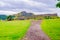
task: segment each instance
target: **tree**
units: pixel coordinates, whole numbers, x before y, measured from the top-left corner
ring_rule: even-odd
[[[59,1],[60,1],[60,0],[56,0]]]
[[[56,7],[60,8],[60,0],[58,0],[58,4],[57,2]]]
[[[12,16],[10,14],[7,18],[8,21],[11,21],[12,20]]]
[[[59,1],[56,5],[56,7],[60,8],[60,3]]]

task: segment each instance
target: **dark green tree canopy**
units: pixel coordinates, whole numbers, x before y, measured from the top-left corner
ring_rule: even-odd
[[[60,0],[56,0],[59,1],[60,1]]]
[[[56,7],[60,8],[60,0],[56,5]]]
[[[8,21],[11,21],[12,20],[12,16],[10,14],[7,18]]]

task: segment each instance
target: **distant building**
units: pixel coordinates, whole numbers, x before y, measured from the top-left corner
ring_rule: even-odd
[[[34,18],[43,19],[50,19],[48,18],[53,19],[59,16],[57,16],[57,13],[56,13],[52,14],[46,14],[34,15]]]
[[[51,18],[55,19],[53,18],[58,17],[57,14],[58,13],[51,14],[47,14],[35,15],[32,13],[28,13],[24,11],[21,12],[17,14],[15,14],[15,18],[16,20],[20,20],[31,19],[40,19],[38,20],[43,19],[48,19],[50,18],[53,19]]]

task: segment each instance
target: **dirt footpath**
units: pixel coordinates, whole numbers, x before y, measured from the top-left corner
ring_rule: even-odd
[[[44,33],[41,28],[40,23],[41,25],[41,20],[37,20],[39,21],[31,21],[31,25],[28,31],[25,36],[24,36],[22,40],[50,40],[48,36],[45,34]]]

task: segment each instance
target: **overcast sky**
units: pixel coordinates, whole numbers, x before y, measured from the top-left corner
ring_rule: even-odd
[[[56,8],[56,6],[55,6],[57,2],[56,0],[0,0],[0,14],[6,14],[7,15],[14,14],[21,11],[34,12],[35,14],[48,13],[55,13],[55,12],[59,14],[60,12],[60,8]]]

